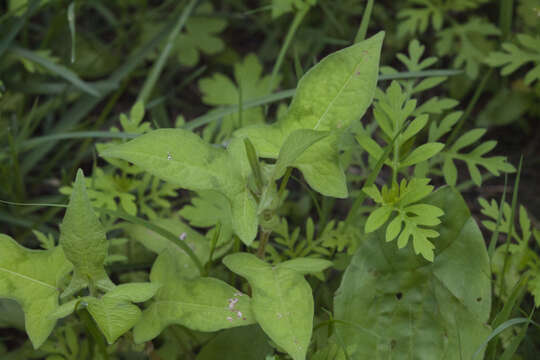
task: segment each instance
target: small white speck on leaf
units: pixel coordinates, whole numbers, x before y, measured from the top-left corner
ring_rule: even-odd
[[[242,312],[238,311],[237,310],[237,314],[238,318],[242,318]]]
[[[183,241],[186,239],[187,235],[187,234],[188,233],[184,232],[179,235],[179,239]]]
[[[229,316],[226,318],[228,321],[233,321],[233,318]]]
[[[168,152],[167,155],[167,160],[172,160],[172,156],[170,152]]]

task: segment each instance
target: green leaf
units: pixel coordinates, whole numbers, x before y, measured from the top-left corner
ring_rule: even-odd
[[[408,35],[414,35],[417,33],[422,34],[427,31],[430,21],[435,31],[439,31],[442,26],[444,15],[444,9],[436,6],[428,0],[417,0],[410,2],[422,7],[415,7],[405,8],[399,11],[397,17],[399,19],[404,19],[399,22],[397,30],[398,37],[404,37]]]
[[[434,143],[427,143],[415,148],[401,163],[400,161],[400,167],[406,167],[414,165],[427,160],[431,158],[440,152],[444,148],[445,144],[436,142]]]
[[[187,66],[195,66],[199,61],[201,52],[205,54],[212,55],[220,52],[225,49],[225,44],[217,35],[221,33],[227,26],[227,21],[220,17],[216,17],[208,16],[214,13],[213,7],[210,3],[206,3],[199,6],[195,14],[188,19],[185,25],[185,32],[181,33],[176,39],[175,48],[178,49],[178,59],[181,64]]]
[[[266,333],[277,345],[281,347],[295,360],[305,359],[312,332],[314,308],[312,290],[307,282],[300,273],[287,267],[287,262],[273,266],[259,259],[255,255],[244,253],[236,253],[225,257],[222,262],[232,271],[247,279],[251,285],[253,293],[252,302],[252,310],[256,320]]]
[[[178,213],[193,226],[198,227],[209,227],[217,225],[219,223],[221,224],[219,244],[226,242],[232,237],[232,222],[231,207],[227,198],[220,193],[213,191],[204,191],[202,192],[198,192],[197,197],[192,198],[191,205],[184,206]]]
[[[373,211],[368,218],[365,225],[365,232],[368,233],[372,232],[376,230],[383,225],[387,221],[391,214],[393,210],[391,206],[382,206]]]
[[[259,326],[255,325],[234,328],[222,331],[205,345],[197,355],[197,360],[258,360],[265,359],[266,355],[271,354],[273,350],[268,341],[266,336]]]
[[[215,73],[210,77],[201,79],[198,84],[203,96],[202,101],[207,104],[215,106],[232,105],[238,105],[242,100],[242,105],[247,102],[263,97],[273,90],[279,83],[280,78],[277,76],[271,84],[271,76],[262,76],[263,67],[259,60],[255,54],[248,54],[243,60],[234,65],[234,82],[222,73]],[[213,122],[206,127],[203,132],[203,138],[209,141],[213,139],[216,142],[221,142],[229,138],[233,131],[241,127],[257,124],[263,124],[265,118],[262,107],[253,107],[248,109],[242,109],[242,116],[237,112],[224,116],[220,122]],[[215,138],[212,135],[217,131]]]
[[[289,260],[279,264],[280,268],[285,268],[293,270],[303,275],[310,274],[318,273],[332,266],[332,262],[324,259],[306,258],[294,258],[296,259]]]
[[[99,299],[91,297],[86,299],[88,306],[88,311],[107,340],[108,344],[113,344],[119,337],[131,329],[139,320],[141,316],[141,310],[135,305],[127,301],[105,295]]]
[[[336,131],[347,127],[361,118],[371,103],[376,89],[379,58],[384,34],[381,32],[371,38],[327,56],[305,74],[301,79],[287,114],[272,125],[261,125],[243,128],[235,133],[240,137],[248,137],[256,148],[261,157],[277,158],[282,146],[293,131],[303,129],[322,131]],[[337,137],[333,135],[318,142],[308,148],[293,165],[301,170],[308,184],[322,194],[335,197],[347,197],[347,189],[344,173],[339,163],[337,144]]]
[[[468,153],[459,152],[460,150],[475,143],[479,142],[480,138],[485,134],[486,129],[474,129],[467,132],[457,139],[453,145],[449,149],[442,152],[444,159],[443,172],[445,175],[445,179],[449,185],[456,186],[457,174],[448,162],[458,160],[462,160],[467,164],[470,175],[476,185],[481,186],[482,180],[480,173],[479,166],[486,168],[489,172],[496,176],[503,172],[510,173],[515,172],[515,168],[507,161],[506,157],[502,156],[485,157],[484,155],[493,149],[496,145],[496,141],[489,141],[481,143]]]
[[[88,199],[83,172],[79,168],[76,178],[68,207],[61,225],[60,243],[65,253],[66,258],[73,264],[74,273],[70,284],[61,297],[65,297],[71,295],[85,287],[96,286],[104,290],[111,290],[114,286],[104,269],[104,263],[108,253],[108,244],[105,231],[93,209]]]
[[[224,282],[213,278],[186,279],[181,277],[182,265],[177,262],[173,254],[164,251],[157,259],[151,271],[150,278],[152,283],[162,285],[148,308],[144,310],[141,320],[135,327],[134,336],[136,343],[140,343],[151,340],[160,334],[165,327],[174,324],[182,325],[193,330],[210,332],[228,328],[253,324],[255,320],[251,311],[250,298]]]
[[[152,252],[159,254],[166,251],[172,253],[175,257],[178,263],[182,264],[182,269],[179,275],[183,278],[195,278],[201,276],[199,269],[185,251],[166,238],[140,225],[130,224],[124,227],[126,232],[130,237],[139,242]],[[179,239],[187,244],[201,261],[205,261],[209,258],[210,249],[209,242],[207,238],[201,235],[178,219],[155,219],[151,223],[161,227],[177,235]]]
[[[363,240],[345,273],[334,300],[335,318],[348,324],[336,323],[336,338],[342,340],[351,359],[371,359],[375,353],[382,358],[405,359],[415,358],[444,359],[471,359],[476,350],[491,332],[487,324],[491,308],[491,276],[489,261],[483,237],[459,192],[447,187],[430,195],[425,202],[444,211],[441,225],[437,229],[441,235],[438,241],[438,252],[433,263],[429,263],[413,254],[412,250],[398,250],[384,240],[385,234],[382,229]]]
[[[438,39],[436,46],[438,52],[441,56],[448,55],[454,55],[453,67],[458,68],[465,67],[464,69],[469,78],[474,79],[477,77],[481,64],[484,62],[493,45],[488,42],[488,36],[498,36],[502,32],[495,26],[484,19],[472,17],[464,24],[454,23],[437,34]]]
[[[137,283],[133,282],[116,286],[114,289],[106,293],[105,297],[112,298],[125,301],[136,302],[143,302],[148,300],[155,295],[156,291],[159,289],[160,285],[155,283]]]
[[[124,159],[131,162],[154,175],[168,182],[193,191],[218,191],[228,198],[231,204],[233,230],[247,246],[255,239],[258,223],[255,200],[247,188],[247,177],[249,173],[249,164],[243,143],[238,141],[231,141],[228,151],[212,146],[193,133],[182,129],[159,129],[140,136],[124,144],[107,148],[100,154],[104,157]]]
[[[48,318],[58,307],[59,288],[61,281],[71,270],[71,265],[66,259],[61,247],[57,247],[47,250],[30,250],[21,246],[9,236],[0,234],[0,297],[10,298],[17,301],[21,305],[25,319],[25,328],[34,348],[38,348],[44,343],[56,324],[56,319]]]
[[[180,129],[158,129],[138,137],[126,143],[110,147],[101,152],[101,156],[108,158],[119,158],[131,162],[158,177],[166,181],[193,191],[215,190],[224,193],[229,193],[241,190],[242,184],[239,176],[235,175],[231,168],[229,159],[225,150],[213,147],[191,132]]]
[[[435,245],[428,239],[439,237],[439,232],[428,228],[439,224],[441,220],[437,219],[444,214],[442,210],[434,206],[422,203],[417,203],[433,192],[433,186],[429,185],[430,179],[413,178],[408,183],[404,178],[399,186],[395,184],[388,190],[383,186],[382,196],[376,186],[363,189],[368,195],[374,197],[376,201],[382,205],[370,214],[365,225],[365,232],[370,233],[381,227],[389,218],[393,211],[397,213],[388,226],[386,233],[386,241],[388,242],[398,238],[397,245],[400,249],[407,245],[411,236],[415,253],[420,254],[429,261],[433,261]]]
[[[540,37],[534,37],[527,34],[517,34],[517,40],[521,47],[517,46],[512,43],[504,43],[502,47],[504,51],[497,51],[490,53],[485,62],[494,67],[501,67],[501,75],[508,75],[516,71],[517,69],[530,62],[533,62],[533,68],[527,72],[524,79],[525,85],[532,85],[536,80],[540,80]]]
[[[328,136],[328,132],[325,132],[313,130],[300,129],[294,131],[287,137],[280,150],[271,178],[273,180],[279,179],[283,174],[288,166],[292,166],[295,162],[306,150],[319,141]]]
[[[244,243],[249,246],[254,239],[257,233],[258,224],[257,207],[257,203],[249,189],[245,189],[244,191],[236,195],[232,200],[232,208],[231,208],[233,220],[233,230]]]

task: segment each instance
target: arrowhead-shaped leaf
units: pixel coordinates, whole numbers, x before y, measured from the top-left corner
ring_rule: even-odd
[[[160,284],[150,283],[129,283],[117,286],[102,297],[98,299],[93,297],[86,297],[85,300],[88,305],[88,311],[106,338],[109,344],[113,343],[122,335],[131,329],[139,320],[141,316],[141,310],[131,302],[144,302],[151,298],[159,288]]]
[[[426,197],[423,201],[444,210],[440,225],[437,229],[441,237],[437,238],[436,254],[433,262],[429,262],[415,255],[411,247],[400,249],[385,241],[385,228],[380,229],[363,240],[344,275],[334,301],[335,318],[354,325],[337,325],[336,332],[347,348],[351,359],[371,359],[376,352],[381,358],[406,359],[414,358],[445,359],[471,359],[474,353],[491,332],[487,324],[491,308],[491,284],[489,260],[482,235],[461,195],[447,186]]]
[[[91,284],[105,290],[112,289],[114,286],[105,271],[104,264],[108,251],[108,244],[104,228],[93,210],[88,197],[85,185],[83,172],[79,169],[76,178],[68,207],[62,223],[60,227],[61,231],[60,242],[66,257],[74,265],[74,274],[71,283],[61,296],[65,297],[72,294]]]
[[[379,59],[384,33],[381,32],[371,38],[329,55],[305,74],[299,82],[296,93],[286,115],[274,125],[257,125],[239,130],[236,134],[241,137],[248,137],[255,146],[262,157],[277,158],[280,150],[285,141],[294,130],[305,129],[323,131],[334,131],[348,127],[353,121],[359,121],[371,103],[374,95],[378,76]],[[338,197],[347,197],[347,192],[344,174],[338,163],[338,151],[334,137],[331,137],[312,146],[295,162],[294,166],[300,169],[310,186],[322,194]]]
[[[226,196],[231,203],[233,228],[236,233],[246,245],[250,245],[254,240],[258,223],[255,201],[247,189],[246,179],[249,169],[245,153],[240,152],[236,142],[231,143],[231,150],[227,151],[204,142],[200,137],[193,133],[182,129],[159,129],[143,135],[123,144],[107,148],[101,155],[110,158],[119,158],[131,162],[149,172],[166,181],[192,191],[217,191]]]
[[[49,317],[58,307],[59,285],[62,278],[68,274],[71,269],[71,264],[67,261],[61,248],[57,247],[47,250],[32,250],[22,247],[10,237],[0,234],[0,297],[4,297],[14,299],[20,304],[25,315],[25,329],[35,349],[39,348],[47,338],[55,326],[56,320]]]
[[[151,340],[160,334],[165,327],[174,324],[182,325],[194,330],[209,332],[229,328],[253,324],[255,320],[251,311],[250,298],[221,280],[210,278],[185,279],[177,275],[181,272],[181,266],[170,253],[164,252],[157,259],[154,265],[150,276],[152,283],[162,284],[150,306],[144,310],[141,320],[134,328],[134,338],[137,343]]]
[[[241,192],[243,185],[241,178],[233,170],[230,160],[225,150],[213,146],[205,142],[197,135],[189,131],[178,129],[159,129],[140,136],[126,143],[106,148],[100,155],[109,158],[119,158],[130,162],[166,181],[190,190],[198,191],[203,190],[216,190],[227,194]]]
[[[249,282],[253,290],[252,307],[255,318],[264,331],[274,342],[285,350],[295,360],[305,359],[307,350],[311,337],[313,323],[314,307],[312,292],[311,288],[301,273],[291,269],[287,265],[294,267],[302,267],[300,262],[286,263],[273,266],[259,259],[255,255],[244,253],[237,253],[223,258],[223,263],[232,271],[246,278]],[[323,269],[327,264],[319,264],[316,268]]]

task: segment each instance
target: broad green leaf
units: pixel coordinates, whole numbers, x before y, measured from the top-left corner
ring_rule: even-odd
[[[140,319],[141,313],[140,309],[131,302],[143,302],[148,300],[154,296],[160,285],[156,283],[128,283],[117,286],[112,290],[108,292],[100,298],[90,296],[74,299],[58,307],[49,317],[55,319],[66,317],[75,311],[78,306],[86,307],[96,323],[110,344],[114,343],[119,337],[131,329],[137,322]]]
[[[126,143],[107,148],[100,155],[107,158],[119,158],[131,162],[158,177],[168,182],[193,191],[215,190],[226,194],[238,192],[242,189],[241,179],[232,171],[230,162],[225,150],[214,147],[204,141],[197,135],[189,131],[178,129],[158,129],[138,137]]]
[[[86,299],[88,306],[88,311],[107,340],[109,344],[113,343],[122,335],[131,329],[139,320],[141,316],[141,310],[135,305],[128,301],[112,297],[106,295],[99,299],[91,297]]]
[[[298,83],[297,89],[287,114],[272,125],[260,125],[243,128],[235,133],[240,137],[248,137],[262,157],[278,158],[281,147],[293,131],[301,129],[323,131],[336,131],[347,127],[361,118],[371,103],[373,98],[377,82],[379,57],[384,33],[381,32],[371,38],[327,56],[305,74]],[[295,162],[294,166],[301,170],[307,182],[317,191],[325,195],[337,197],[347,197],[347,191],[344,173],[339,164],[338,150],[335,136],[331,136],[310,146]]]
[[[244,191],[236,195],[232,200],[232,208],[231,208],[233,220],[233,230],[246,245],[250,245],[256,236],[258,227],[257,202],[247,187]]]
[[[238,146],[239,141],[234,141],[230,143],[229,151],[213,146],[205,142],[197,135],[189,131],[178,129],[159,129],[143,135],[123,144],[106,148],[100,155],[110,158],[120,158],[131,162],[154,175],[166,181],[194,191],[218,191],[228,198],[231,204],[233,229],[240,238],[246,245],[250,245],[255,238],[258,223],[255,200],[247,188],[247,177],[249,173],[249,164],[243,147]]]
[[[326,131],[345,128],[362,117],[372,101],[374,94],[378,76],[378,67],[381,47],[385,32],[380,32],[368,39],[334,53],[326,57],[304,75],[298,83],[297,89],[286,116],[282,121],[281,128],[288,134],[298,128]]]
[[[87,195],[83,172],[79,168],[76,178],[68,207],[61,225],[60,243],[65,253],[66,258],[73,264],[74,274],[70,284],[62,295],[63,297],[71,295],[85,287],[96,286],[104,290],[111,290],[114,286],[104,269],[104,263],[108,253],[108,245],[105,230],[93,210]]]
[[[155,295],[156,291],[159,289],[160,285],[155,283],[137,283],[133,282],[116,286],[113,290],[110,291],[104,296],[108,298],[112,298],[125,301],[136,302],[143,302],[148,300]]]
[[[286,263],[273,266],[248,253],[236,253],[225,257],[222,262],[232,271],[247,279],[251,286],[253,293],[251,306],[256,320],[266,333],[277,345],[281,347],[295,360],[305,359],[311,336],[313,324],[314,308],[312,290],[302,274],[289,268]]]
[[[186,278],[195,278],[201,275],[198,268],[189,256],[185,252],[185,251],[166,238],[141,225],[127,224],[125,230],[127,234],[151,251],[160,254],[165,251],[171,252],[182,266],[182,270],[179,276]],[[209,240],[178,219],[156,219],[151,222],[165,229],[176,235],[190,247],[198,258],[203,262],[208,260],[210,252]]]
[[[285,268],[293,270],[303,275],[318,273],[332,266],[332,262],[324,259],[308,258],[294,258],[296,259],[289,260],[279,264],[280,268]]]
[[[302,172],[306,181],[313,189],[326,196],[341,198],[346,198],[348,194],[347,183],[343,167],[341,165],[337,148],[337,135],[331,135],[315,143],[302,154],[296,161],[294,165]]]
[[[144,310],[141,320],[134,328],[134,338],[137,343],[148,341],[156,337],[168,326],[174,324],[182,325],[193,330],[210,332],[228,328],[253,324],[255,320],[251,311],[250,298],[224,282],[214,278],[185,279],[179,276],[182,265],[178,263],[172,253],[164,252],[157,259],[152,269],[150,277],[152,283],[162,285],[148,308]]]
[[[491,275],[488,256],[483,237],[459,192],[447,187],[435,192],[424,201],[445,211],[441,224],[437,229],[441,234],[438,240],[435,261],[431,263],[414,255],[412,249],[400,250],[384,241],[385,233],[382,229],[363,240],[345,273],[334,300],[335,318],[349,324],[336,323],[337,338],[342,339],[351,359],[371,359],[375,353],[382,358],[403,359],[471,359],[476,350],[490,333],[490,329],[487,325],[491,308]]]
[[[56,319],[48,318],[58,307],[59,288],[61,281],[71,270],[71,265],[66,259],[61,247],[57,247],[47,250],[32,250],[24,248],[9,236],[0,234],[0,297],[13,299],[21,305],[25,319],[25,328],[34,348],[38,348],[44,343],[56,324]]]
[[[293,165],[298,158],[310,147],[328,135],[327,132],[313,130],[299,129],[301,130],[296,130],[289,134],[289,135],[281,147],[274,169],[273,176],[271,176],[272,180],[277,180],[282,176],[286,168]]]
[[[193,226],[198,227],[209,227],[217,225],[219,222],[221,225],[220,234],[220,238],[218,241],[218,246],[223,243],[228,241],[232,235],[232,222],[231,207],[227,198],[218,192],[212,191],[205,191],[203,192],[199,192],[197,197],[192,198],[191,205],[184,206],[178,213]]]
[[[265,359],[266,355],[271,354],[273,350],[268,341],[267,337],[258,325],[249,326],[234,328],[222,331],[214,338],[203,347],[197,356],[196,360],[258,360]]]

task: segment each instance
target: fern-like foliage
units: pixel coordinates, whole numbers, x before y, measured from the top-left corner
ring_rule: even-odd
[[[407,6],[398,12],[398,17],[401,21],[398,26],[398,36],[403,36],[419,34],[423,34],[428,30],[430,23],[435,31],[440,31],[444,24],[445,18],[445,14],[452,12],[470,11],[491,0],[409,0]]]
[[[501,67],[501,75],[508,75],[527,64],[532,62],[533,68],[528,71],[525,76],[524,79],[525,84],[530,85],[534,82],[540,79],[540,36],[533,37],[527,34],[517,34],[517,41],[518,45],[509,42],[502,45],[503,51],[497,51],[490,53],[486,61],[486,63],[494,67]]]
[[[481,143],[477,146],[467,153],[460,151],[463,149],[479,142],[480,138],[485,134],[486,129],[474,129],[467,132],[457,139],[455,143],[448,149],[442,153],[444,159],[443,172],[446,182],[451,185],[456,185],[457,179],[457,169],[453,161],[459,160],[463,161],[467,164],[468,171],[474,183],[479,186],[482,184],[482,176],[478,166],[483,167],[497,177],[502,172],[514,172],[515,168],[511,164],[507,162],[506,157],[502,156],[484,157],[487,153],[494,149],[497,143],[496,141],[492,140]]]
[[[416,254],[421,254],[426,260],[434,261],[434,245],[429,239],[438,237],[439,233],[430,227],[440,224],[439,218],[444,214],[443,210],[433,205],[420,202],[432,192],[434,187],[429,185],[430,179],[422,179],[414,178],[407,182],[404,178],[399,185],[395,184],[389,188],[383,185],[382,192],[374,185],[364,188],[364,192],[380,206],[370,214],[365,225],[365,232],[369,233],[375,231],[386,223],[393,213],[397,213],[386,227],[386,242],[397,240],[397,244],[400,249],[406,246],[412,236],[413,248]]]
[[[508,247],[506,243],[499,245],[495,251],[493,259],[493,271],[498,277],[505,273],[506,293],[522,278],[526,278],[528,291],[533,295],[536,307],[540,306],[540,258],[536,252],[531,248],[531,241],[534,237],[537,246],[540,246],[540,231],[534,228],[528,214],[526,209],[523,205],[519,206],[519,213],[517,217],[517,225],[512,227],[511,234],[508,233],[510,228],[510,223],[512,219],[511,206],[505,201],[499,205],[497,201],[493,199],[489,202],[483,198],[478,199],[481,209],[481,213],[489,219],[481,222],[483,226],[492,232],[497,231],[501,234],[506,234],[509,238],[510,243]],[[503,294],[500,288],[496,287],[495,289],[499,296],[506,297],[507,293]],[[510,256],[506,261],[507,265],[506,271],[504,270],[505,256]],[[500,281],[495,283],[499,285]],[[497,220],[499,223],[497,227]]]
[[[446,56],[450,55],[454,56],[453,65],[456,69],[464,67],[466,74],[473,79],[477,77],[480,67],[493,45],[489,42],[488,37],[500,35],[500,30],[494,25],[483,19],[477,18],[473,18],[463,24],[456,23],[444,29],[437,34],[438,38],[436,45],[438,52],[441,56]]]

